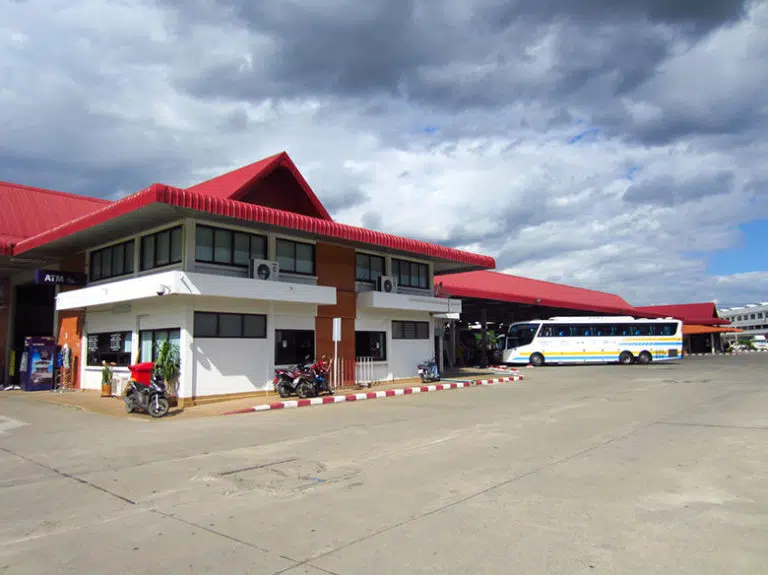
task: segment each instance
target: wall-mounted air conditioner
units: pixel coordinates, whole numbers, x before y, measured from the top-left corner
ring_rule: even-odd
[[[279,278],[279,265],[277,261],[264,260],[260,259],[252,259],[249,268],[249,277],[253,279],[258,279],[268,281],[277,281]]]
[[[377,290],[382,292],[391,293],[397,293],[397,281],[394,277],[390,276],[379,276],[377,280]]]

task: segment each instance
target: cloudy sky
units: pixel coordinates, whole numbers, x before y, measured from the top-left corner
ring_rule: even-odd
[[[286,149],[336,220],[494,255],[500,271],[616,292],[635,304],[718,300],[722,306],[768,299],[768,63],[768,4],[733,0],[367,0],[157,0],[0,0],[0,179],[115,199],[157,181],[182,187]]]

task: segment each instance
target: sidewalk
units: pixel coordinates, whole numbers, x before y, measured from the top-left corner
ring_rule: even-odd
[[[57,393],[49,391],[28,392],[17,390],[0,392],[0,399],[5,396],[69,407],[89,412],[116,417],[152,420],[147,414],[136,413],[126,414],[122,397],[110,397],[102,398],[99,390],[80,390]],[[192,419],[217,416],[237,412],[262,411],[286,407],[269,407],[287,401],[299,401],[296,397],[288,398],[284,401],[274,392],[257,392],[252,397],[236,399],[181,408],[171,408],[166,418]],[[401,393],[392,393],[386,396],[409,395],[404,390],[424,386],[418,377],[390,382],[383,382],[369,387],[340,389],[335,396],[328,396],[317,398],[314,404],[342,402],[346,399],[333,400],[334,397],[343,398],[352,395],[363,395],[397,390]],[[429,386],[443,385],[447,388],[458,381],[477,381],[507,379],[516,374],[512,373],[501,374],[489,370],[466,369],[460,370],[445,380]],[[313,400],[301,400],[308,403]],[[374,399],[366,397],[357,399]]]

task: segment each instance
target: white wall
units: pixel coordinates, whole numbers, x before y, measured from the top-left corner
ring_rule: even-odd
[[[417,376],[417,364],[434,356],[433,331],[431,315],[425,312],[414,312],[402,311],[398,312],[378,310],[358,310],[358,316],[355,323],[355,331],[385,331],[387,335],[387,362],[374,362],[374,373],[376,378],[380,380],[409,378]],[[393,320],[416,321],[427,321],[430,326],[430,338],[426,340],[393,340],[391,325]]]
[[[132,363],[137,362],[139,349],[139,331],[150,329],[165,329],[180,328],[183,332],[186,327],[186,309],[184,301],[168,298],[159,298],[155,300],[145,300],[113,306],[104,306],[86,311],[82,343],[82,357],[87,359],[87,337],[89,333],[132,331]],[[85,389],[100,389],[101,381],[101,366],[88,366],[82,361],[81,387]],[[117,367],[113,369],[116,376],[129,376],[129,369]],[[188,359],[182,346],[180,352],[183,370]]]
[[[201,311],[262,314],[267,315],[267,339],[237,339],[197,338],[192,341],[193,367],[190,393],[184,396],[200,396],[239,393],[271,389],[274,370],[275,329],[315,329],[316,306],[305,304],[254,302],[201,297],[194,300],[194,310]]]

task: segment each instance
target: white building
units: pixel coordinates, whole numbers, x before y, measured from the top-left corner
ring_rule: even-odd
[[[14,257],[46,263],[46,268],[63,272],[58,284],[80,271],[72,265],[73,256],[82,254],[87,285],[56,289],[55,309],[58,343],[77,347],[79,386],[89,389],[99,389],[102,360],[116,363],[115,373],[127,375],[127,365],[154,360],[158,343],[167,339],[179,346],[181,361],[180,399],[249,393],[270,388],[275,366],[295,364],[306,356],[333,355],[332,318],[342,318],[342,338],[337,359],[346,364],[345,378],[353,378],[356,357],[372,358],[376,379],[412,378],[417,362],[434,356],[435,316],[460,313],[461,301],[433,296],[433,275],[495,267],[492,258],[334,222],[285,153],[186,189],[155,184],[127,198],[103,205],[91,213],[14,244]],[[31,282],[31,269],[14,275],[13,285]],[[274,271],[269,279],[261,279],[260,268]]]
[[[739,338],[743,339],[755,335],[768,335],[768,301],[736,307],[719,309],[718,312],[721,317],[731,321],[732,326],[744,330],[744,332],[739,334]]]

